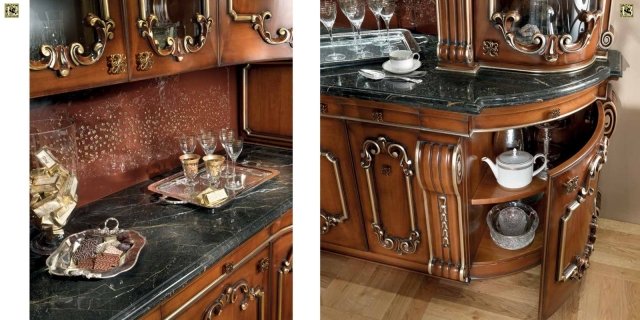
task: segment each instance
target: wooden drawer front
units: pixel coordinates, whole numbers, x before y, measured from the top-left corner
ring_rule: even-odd
[[[269,253],[268,247],[264,249],[243,265],[231,271],[230,275],[213,290],[204,296],[178,316],[177,319],[248,319],[266,319],[268,307],[267,294],[266,290],[268,281],[268,277],[267,270],[261,267],[262,261],[268,261]]]
[[[383,255],[420,263],[426,265],[429,257],[427,236],[423,202],[418,200],[419,188],[416,182],[414,161],[417,141],[417,133],[409,130],[394,130],[384,127],[349,122],[348,127],[353,159],[360,159],[356,172],[367,237],[370,251]]]
[[[256,64],[244,66],[242,77],[242,128],[247,141],[261,143],[271,144],[286,147],[292,147],[293,124],[292,119],[292,65],[290,61],[285,63]]]
[[[322,242],[360,250],[367,250],[365,233],[363,226],[356,185],[345,123],[341,120],[321,118],[321,171],[321,187],[320,230]]]
[[[420,124],[419,118],[417,112],[409,112],[394,110],[377,106],[375,102],[366,105],[343,105],[342,108],[343,109],[342,114],[346,117],[354,119],[359,119],[365,122],[373,122],[383,124],[395,125],[416,126]]]
[[[549,171],[550,181],[548,193],[550,197],[546,227],[545,256],[543,261],[542,296],[540,307],[543,318],[550,316],[569,296],[578,287],[579,281],[588,267],[588,263],[593,247],[597,225],[597,217],[596,198],[599,173],[607,158],[607,151],[608,139],[604,134],[605,128],[604,108],[598,104],[598,123],[590,140],[579,152],[566,162]]]
[[[292,38],[291,28],[293,24],[292,15],[292,0],[218,0],[219,8],[220,64],[228,65],[271,60],[291,60],[293,51],[291,44]],[[270,19],[264,19],[268,11]],[[284,35],[279,34],[280,30]]]

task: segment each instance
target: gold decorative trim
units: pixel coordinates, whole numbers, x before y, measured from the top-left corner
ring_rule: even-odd
[[[496,28],[502,33],[504,39],[511,48],[523,54],[536,55],[543,55],[546,61],[551,62],[557,61],[559,54],[574,53],[581,51],[589,44],[593,33],[603,13],[601,9],[590,12],[584,11],[579,15],[578,19],[586,25],[585,31],[582,31],[574,43],[570,34],[558,35],[553,34],[549,35],[544,35],[538,32],[533,35],[531,44],[521,44],[516,39],[516,32],[513,27],[521,18],[520,13],[516,10],[512,10],[504,12],[496,12],[491,15],[491,20]],[[495,0],[491,0],[490,7],[495,8]]]
[[[230,274],[234,271],[235,267],[233,263],[228,263],[223,266],[223,273],[226,274]]]
[[[561,116],[561,112],[559,108],[553,108],[549,113],[548,119],[554,119],[559,117]]]
[[[127,71],[127,67],[128,65],[126,55],[122,54],[112,54],[107,57],[108,74],[117,74],[124,73]]]
[[[233,284],[226,287],[221,294],[205,311],[205,319],[210,320],[220,315],[227,304],[234,304],[237,300],[240,293],[242,296],[242,300],[240,304],[240,309],[243,311],[247,310],[250,301],[257,300],[259,311],[259,319],[264,319],[264,313],[265,306],[264,297],[264,293],[260,286],[250,287],[246,280],[240,280]]]
[[[112,40],[114,36],[115,22],[109,17],[108,0],[102,0],[103,18],[89,12],[83,20],[85,26],[93,28],[97,37],[97,41],[88,47],[92,49],[85,54],[85,47],[78,42],[74,42],[69,45],[58,45],[42,44],[40,47],[40,53],[43,58],[39,60],[30,60],[30,70],[38,71],[43,70],[48,68],[57,72],[59,77],[65,77],[69,75],[71,69],[77,66],[87,66],[92,65],[99,61],[104,53],[106,46],[108,40]]]
[[[579,181],[579,177],[577,176],[575,176],[563,184],[565,188],[565,193],[568,194],[576,190],[578,186]]]
[[[155,24],[158,23],[158,17],[153,14],[146,15],[147,0],[139,0],[139,7],[141,15],[137,22],[138,29],[141,31],[141,36],[146,39],[151,49],[160,56],[173,56],[176,61],[182,61],[185,54],[197,52],[204,47],[213,20],[210,16],[208,0],[202,0],[202,5],[204,9],[204,14],[197,12],[194,15],[192,22],[198,26],[199,32],[195,32],[198,36],[185,35],[183,39],[179,36],[175,37],[169,37],[165,40],[169,48],[163,49],[159,47],[159,41],[155,39],[152,30]]]
[[[381,136],[374,140],[368,139],[364,141],[362,148],[361,159],[361,166],[365,170],[371,204],[373,223],[371,224],[373,231],[382,247],[394,251],[399,255],[415,253],[420,242],[421,238],[420,233],[416,226],[414,205],[413,200],[411,179],[414,174],[412,167],[413,163],[408,157],[404,147],[387,139],[386,137]],[[377,207],[377,198],[374,189],[373,177],[371,172],[371,165],[373,161],[373,157],[379,154],[383,149],[387,154],[393,158],[400,159],[400,166],[405,177],[405,182],[409,207],[409,211],[411,223],[411,230],[407,238],[403,238],[390,235],[384,230],[380,220],[379,213]]]
[[[326,114],[328,111],[328,106],[326,104],[322,103],[320,105],[320,110],[321,114]]]
[[[259,272],[264,272],[268,271],[270,265],[270,261],[269,258],[264,258],[259,261],[258,266],[257,268]]]
[[[229,274],[224,273],[210,283],[204,288],[191,297],[188,301],[183,304],[166,317],[165,320],[175,319],[183,312],[220,284],[224,280],[229,277]],[[271,242],[287,233],[292,232],[293,226],[289,225],[275,233],[259,245],[252,251],[238,262],[234,267],[239,268],[245,264],[265,248],[268,247]],[[261,307],[262,313],[265,310]],[[264,320],[264,315],[261,316]]]
[[[144,51],[146,52],[140,52],[136,54],[136,70],[139,71],[147,71],[151,69],[153,65],[153,53],[149,51]]]
[[[381,111],[373,111],[372,114],[372,120],[378,122],[383,122],[383,112]]]
[[[464,165],[462,159],[462,149],[460,144],[457,144],[453,152],[452,163],[452,174],[455,176],[451,179],[456,182],[453,185],[455,197],[457,203],[459,240],[460,250],[460,264],[456,266],[459,267],[459,280],[467,282],[468,280],[467,270],[465,244],[466,246],[465,238],[465,234],[468,234],[464,230],[463,210],[460,192],[458,186],[462,181],[464,169]]]
[[[560,247],[558,259],[557,276],[557,281],[564,282],[570,279],[577,280],[581,279],[585,271],[589,266],[589,258],[594,249],[595,235],[597,228],[598,212],[594,209],[590,226],[590,233],[582,255],[574,257],[575,261],[568,264],[565,261],[565,250],[568,224],[574,213],[579,207],[589,196],[593,196],[597,187],[597,179],[600,171],[607,160],[608,137],[603,137],[596,155],[590,163],[588,167],[588,179],[578,193],[576,200],[572,201],[567,207],[565,215],[560,219]],[[597,197],[594,197],[594,208],[597,208]]]
[[[483,55],[487,55],[493,57],[498,57],[499,53],[499,43],[496,41],[485,40],[484,42],[483,40]]]
[[[272,17],[270,10],[255,14],[237,14],[233,7],[233,0],[227,0],[228,13],[235,22],[249,22],[252,24],[252,28],[258,32],[263,41],[270,45],[289,44],[290,47],[293,47],[292,33],[292,29],[287,29],[283,27],[279,28],[276,32],[278,36],[277,38],[273,38],[271,32],[265,30],[265,22]]]
[[[248,74],[252,64],[246,64],[242,71],[242,111],[242,129],[248,137],[253,137],[273,140],[285,142],[292,143],[292,138],[284,138],[279,136],[260,134],[256,133],[249,127],[248,114],[248,88],[249,78]],[[291,63],[282,63],[282,65],[287,65]]]
[[[277,320],[282,320],[283,300],[284,282],[285,278],[288,274],[292,272],[293,268],[292,267],[292,251],[289,251],[287,258],[283,261],[279,270],[278,271],[278,285],[277,308]]]
[[[346,201],[346,197],[344,193],[342,178],[338,162],[338,158],[332,153],[328,152],[321,152],[321,157],[323,157],[331,163],[333,167],[334,171],[334,175],[336,179],[336,184],[340,199],[342,210],[342,215],[333,215],[329,214],[322,209],[320,215],[324,221],[321,226],[321,235],[328,233],[331,229],[349,218],[349,216]]]
[[[448,216],[447,199],[445,195],[439,195],[438,198],[438,204],[440,221],[441,231],[442,243],[442,247],[448,248],[450,244],[449,237],[449,230],[448,219],[447,214]]]
[[[426,229],[427,237],[429,252],[429,261],[427,269],[428,274],[432,274],[434,252],[431,231],[428,195],[425,188],[422,180],[422,176],[420,170],[420,164],[415,167],[418,183],[422,192],[423,203],[425,210]],[[421,147],[424,143],[424,141],[417,141],[415,150],[416,158],[416,163],[422,163],[422,151]]]

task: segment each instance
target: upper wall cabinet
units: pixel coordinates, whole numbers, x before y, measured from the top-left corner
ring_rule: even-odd
[[[220,15],[219,27],[220,41],[220,65],[226,65],[273,60],[283,60],[292,59],[293,48],[292,21],[292,0],[271,0],[219,0]]]
[[[65,0],[61,1],[35,0],[30,2],[30,83],[30,96],[35,97],[127,81],[127,60],[121,2],[116,0],[87,0],[79,1]]]
[[[130,53],[133,65],[130,67],[132,79],[141,79],[207,68],[216,65],[217,56],[215,24],[214,18],[217,14],[217,6],[215,0],[140,0],[138,1],[127,1],[128,23],[131,44]]]

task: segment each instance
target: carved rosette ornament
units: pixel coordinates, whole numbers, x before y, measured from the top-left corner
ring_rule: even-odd
[[[206,309],[204,319],[212,319],[221,315],[223,310],[228,305],[235,304],[241,294],[242,300],[239,306],[242,311],[248,310],[249,302],[258,299],[260,304],[259,308],[261,308],[260,313],[260,319],[264,319],[264,293],[259,286],[251,288],[244,279],[237,282],[224,288],[220,296]]]
[[[487,40],[483,41],[483,54],[486,55],[493,57],[497,57],[499,54],[499,45],[497,41],[492,41]]]
[[[525,54],[536,55],[543,55],[545,60],[549,62],[553,62],[557,61],[559,54],[575,53],[584,49],[589,43],[595,30],[599,20],[603,14],[602,10],[592,11],[582,11],[578,18],[585,26],[585,30],[581,32],[577,39],[573,39],[570,34],[559,35],[553,34],[544,35],[538,31],[532,35],[531,43],[522,43],[516,39],[515,25],[521,18],[520,13],[516,10],[502,12],[496,12],[491,16],[491,20],[496,28],[502,33],[505,40],[512,49]]]
[[[77,66],[87,66],[95,64],[103,55],[106,47],[107,41],[113,39],[114,35],[115,22],[107,16],[103,19],[92,13],[88,13],[83,20],[85,26],[93,28],[97,37],[97,41],[90,46],[90,50],[85,53],[85,48],[82,44],[75,42],[70,45],[57,45],[43,44],[40,48],[40,53],[42,57],[40,60],[30,60],[30,70],[43,70],[48,68],[57,72],[58,76],[65,77],[69,75],[71,69]],[[106,0],[104,5],[106,9]]]
[[[116,74],[125,73],[127,70],[127,60],[125,55],[123,54],[114,54],[107,57],[108,74]]]
[[[173,56],[176,61],[182,61],[185,54],[197,52],[204,47],[212,22],[212,18],[196,12],[192,20],[198,27],[198,31],[195,36],[187,35],[183,38],[179,37],[168,37],[166,40],[166,48],[161,48],[158,40],[154,38],[153,28],[159,21],[157,15],[151,14],[138,20],[137,25],[141,32],[142,37],[146,39],[151,49],[160,56]]]
[[[416,225],[416,219],[412,192],[413,162],[409,159],[405,149],[402,145],[393,142],[382,136],[374,140],[370,139],[366,140],[363,144],[361,156],[361,166],[365,170],[371,204],[373,222],[371,226],[377,238],[379,243],[383,248],[395,251],[398,255],[415,253],[421,240],[421,235]],[[371,167],[375,156],[379,155],[383,151],[394,159],[400,159],[400,166],[404,175],[409,206],[409,212],[411,224],[411,229],[408,237],[401,237],[390,235],[384,228],[379,215],[377,204],[377,196],[374,191],[374,179]]]

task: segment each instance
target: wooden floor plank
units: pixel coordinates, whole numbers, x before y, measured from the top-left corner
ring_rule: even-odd
[[[541,270],[539,266],[513,275],[487,280],[475,280],[468,284],[441,280],[416,273],[327,252],[321,252],[321,319],[353,319],[362,320],[385,319],[415,320],[420,319],[537,319],[538,300]],[[640,226],[611,220],[600,219],[596,249],[591,257],[591,266],[582,280],[579,289],[549,320],[640,319]]]

